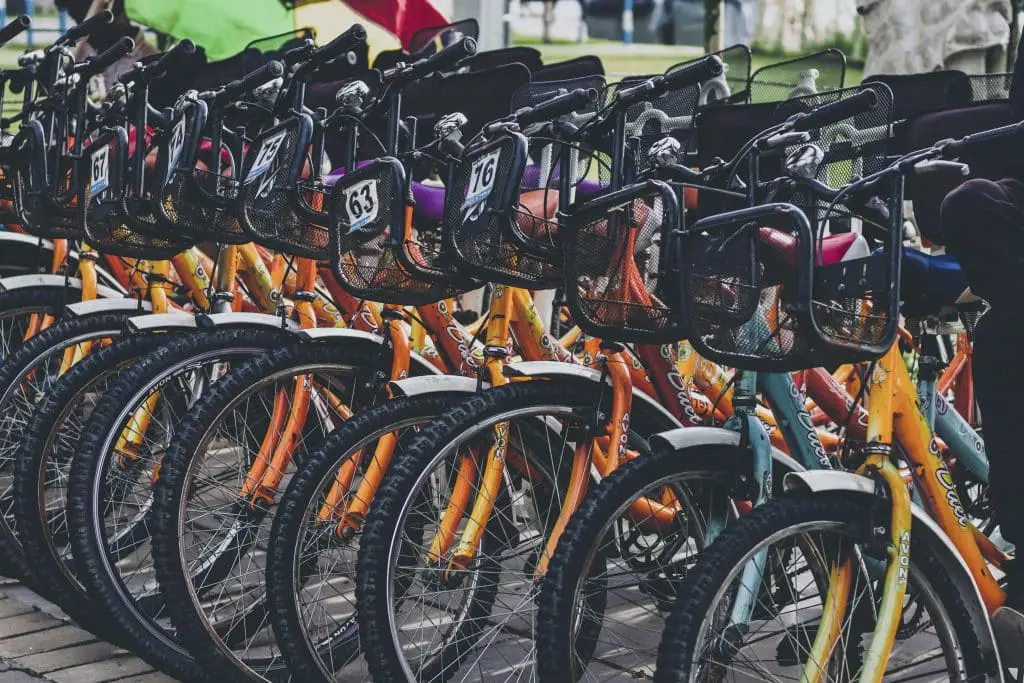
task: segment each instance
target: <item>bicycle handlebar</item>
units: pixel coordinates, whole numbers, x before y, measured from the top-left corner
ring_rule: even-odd
[[[81,38],[89,36],[98,26],[112,23],[114,19],[114,15],[112,11],[108,10],[103,11],[84,21],[71,28],[53,44],[53,47],[58,47],[75,42]]]
[[[521,126],[550,121],[564,115],[575,111],[590,104],[597,102],[600,93],[594,88],[585,89],[579,88],[570,92],[557,96],[549,101],[535,106],[521,109],[515,113],[516,122]]]
[[[805,114],[797,114],[792,130],[802,132],[839,122],[857,115],[874,110],[878,104],[878,95],[872,90],[863,90],[857,94],[817,108]]]
[[[199,98],[212,101],[214,105],[222,105],[239,95],[256,87],[283,75],[284,69],[282,62],[274,60],[243,77],[225,85],[218,90],[201,93]]]
[[[5,44],[24,31],[31,25],[31,19],[26,15],[21,15],[9,23],[0,30],[0,46]]]
[[[464,37],[463,38],[433,55],[417,61],[409,65],[401,64],[383,73],[383,82],[402,80],[407,81],[414,80],[454,65],[477,52],[477,43],[472,37]]]
[[[367,36],[366,28],[362,25],[357,23],[352,26],[334,39],[314,52],[310,59],[310,66],[319,66],[353,49],[366,40]]]
[[[724,68],[721,60],[716,56],[710,55],[692,64],[680,68],[665,75],[655,77],[642,82],[635,86],[619,91],[616,96],[615,105],[619,108],[627,108],[640,102],[653,100],[668,91],[681,89],[715,77],[721,74]]]
[[[134,49],[135,43],[131,38],[125,37],[115,43],[106,50],[98,55],[76,65],[73,72],[79,74],[83,77],[83,81],[102,72]]]
[[[119,77],[119,82],[126,84],[133,81],[144,81],[149,82],[165,76],[172,66],[185,57],[195,53],[196,47],[192,41],[187,39],[180,42],[164,53],[157,59],[147,64],[139,64]]]
[[[1024,136],[1024,122],[1020,122],[977,133],[971,134],[960,139],[949,142],[942,147],[943,156],[954,157],[973,145],[989,142],[1013,135]]]

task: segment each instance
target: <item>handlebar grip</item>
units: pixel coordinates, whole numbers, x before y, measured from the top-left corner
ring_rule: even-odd
[[[792,130],[802,132],[838,122],[875,109],[878,104],[878,95],[872,90],[863,90],[855,95],[817,108],[797,119]]]
[[[26,15],[21,15],[9,23],[0,30],[0,45],[5,44],[28,28],[31,24],[31,19]]]
[[[131,38],[125,37],[118,41],[102,53],[84,63],[84,67],[82,71],[83,75],[87,77],[100,73],[115,63],[134,49],[135,43]]]
[[[705,81],[718,76],[723,72],[724,66],[720,58],[714,55],[710,55],[692,63],[663,75],[663,82],[666,90],[676,90]]]
[[[595,88],[584,89],[579,88],[570,92],[557,96],[550,100],[533,107],[521,109],[515,114],[516,120],[522,126],[549,121],[598,101],[599,93]]]
[[[281,62],[275,60],[268,63],[240,79],[237,91],[242,92],[252,89],[267,82],[283,75],[284,71],[284,67]]]
[[[114,18],[113,12],[109,10],[103,10],[103,11],[69,29],[59,40],[58,42],[65,44],[74,42],[83,37],[90,35],[92,31],[99,26],[112,23]]]
[[[336,57],[353,49],[366,40],[367,36],[367,29],[362,25],[357,23],[353,25],[334,39],[317,50],[314,54],[312,60],[319,64],[327,62]]]
[[[466,58],[474,55],[477,51],[477,42],[471,37],[464,37],[456,42],[446,47],[441,51],[414,64],[408,75],[412,78],[418,78],[456,64]]]
[[[168,70],[183,58],[194,54],[197,48],[193,41],[186,39],[179,42],[159,58],[155,66],[154,71],[162,74]]]
[[[956,157],[967,148],[973,145],[994,141],[1006,137],[1015,135],[1024,136],[1024,122],[1020,122],[968,135],[947,145],[943,149],[943,156],[948,157]]]

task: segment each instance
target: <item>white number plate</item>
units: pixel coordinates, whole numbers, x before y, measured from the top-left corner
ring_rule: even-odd
[[[105,144],[102,148],[92,154],[91,159],[91,196],[97,196],[109,187],[109,155],[110,149]]]
[[[376,219],[379,213],[378,179],[369,179],[357,183],[345,190],[344,204],[350,229],[356,230]]]
[[[185,124],[185,120],[181,119],[175,126],[170,137],[168,150],[169,154],[168,171],[169,175],[173,173],[184,147]]]
[[[256,154],[255,161],[249,171],[245,182],[250,183],[270,169],[274,162],[287,134],[288,130],[283,130],[264,140]]]
[[[501,150],[497,149],[474,161],[471,169],[467,195],[461,208],[465,209],[476,205],[486,200],[493,190],[495,181],[498,162]]]

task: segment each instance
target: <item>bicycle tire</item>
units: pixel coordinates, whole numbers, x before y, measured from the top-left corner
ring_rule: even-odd
[[[56,549],[50,541],[49,525],[40,517],[47,514],[48,506],[41,490],[45,482],[46,461],[42,453],[45,444],[51,443],[68,402],[81,392],[100,390],[101,382],[119,374],[140,356],[166,341],[165,335],[139,335],[123,338],[94,352],[75,365],[57,383],[37,409],[28,427],[16,467],[14,499],[18,530],[27,567],[26,581],[39,593],[56,603],[75,620],[102,634],[114,634],[119,643],[121,638],[116,626],[96,616],[95,605],[83,591],[75,591],[68,578],[57,566]],[[62,468],[66,476],[73,450],[62,451],[69,461]]]
[[[57,379],[60,356],[66,348],[83,341],[117,338],[122,334],[125,320],[138,313],[134,311],[118,311],[65,319],[41,332],[23,344],[0,363],[0,428],[0,438],[11,447],[3,446],[4,450],[13,453],[14,457],[0,458],[0,538],[0,571],[6,574],[31,580],[32,572],[16,531],[17,520],[14,511],[14,499],[5,480],[9,476],[13,476],[28,439],[42,437],[40,433],[27,434],[25,428],[38,408],[40,399],[45,399],[49,388]],[[35,373],[31,385],[23,385],[30,373]],[[21,300],[27,290],[15,290]],[[56,367],[46,368],[44,363],[57,363]],[[36,396],[25,395],[31,389]],[[0,293],[0,307],[4,296]]]
[[[578,592],[588,582],[596,581],[591,574],[611,558],[602,555],[608,538],[608,526],[620,518],[632,502],[656,486],[667,485],[685,474],[704,473],[709,480],[717,479],[725,492],[730,490],[738,472],[735,447],[707,446],[682,454],[672,451],[663,451],[624,463],[588,493],[579,509],[571,518],[553,556],[547,573],[541,583],[538,604],[536,639],[539,681],[579,681],[581,665],[585,666],[593,655],[601,625],[589,624],[589,631],[582,639],[578,635],[576,608]],[[783,472],[778,472],[773,481],[783,481]],[[695,540],[700,546],[706,541],[704,537]],[[635,609],[641,607],[638,601],[630,603]]]
[[[700,635],[709,608],[719,590],[728,583],[730,574],[766,539],[807,522],[834,522],[870,533],[866,523],[870,519],[864,498],[831,492],[825,495],[793,495],[778,499],[756,509],[731,526],[706,550],[696,568],[687,578],[667,621],[660,645],[655,681],[661,683],[689,680],[695,644]],[[981,656],[981,641],[972,628],[968,609],[961,594],[919,534],[912,534],[910,557],[911,577],[916,569],[934,592],[946,612],[963,654],[963,680],[981,680],[989,677],[991,665]]]
[[[269,328],[231,327],[183,334],[151,351],[118,378],[94,410],[76,452],[71,474],[68,509],[75,563],[82,573],[82,591],[106,619],[117,625],[126,647],[154,666],[186,680],[201,680],[206,674],[176,638],[157,623],[155,609],[143,607],[125,584],[116,561],[121,554],[110,548],[104,513],[117,503],[109,498],[111,494],[106,464],[116,457],[110,450],[112,434],[120,434],[127,419],[156,391],[164,391],[179,374],[188,373],[203,365],[248,359],[290,339],[290,332]],[[140,534],[128,541],[133,552],[146,540],[148,521],[141,521]],[[145,572],[146,564],[134,567],[133,572]]]
[[[294,377],[333,368],[347,372],[355,385],[360,372],[369,380],[382,359],[380,347],[375,344],[358,341],[350,343],[298,343],[255,358],[229,373],[194,406],[164,461],[156,488],[154,508],[154,556],[157,578],[166,597],[170,619],[185,646],[210,673],[223,680],[262,680],[284,674],[286,668],[274,644],[268,644],[272,651],[267,655],[241,658],[216,630],[200,601],[184,555],[182,518],[189,503],[191,468],[202,464],[202,445],[224,415],[250,391],[258,391],[262,381],[276,377]],[[274,508],[240,518],[249,508],[248,504],[230,529],[234,534],[225,545],[218,545],[220,556],[202,561],[217,580],[225,580],[222,574],[231,572],[236,562],[226,555],[237,544],[245,544],[269,528]],[[265,584],[252,586],[258,605],[245,605],[236,597],[235,608],[248,610],[242,627],[247,629],[252,619],[259,628],[265,628],[265,588]],[[294,458],[286,477],[292,473],[297,464]],[[238,552],[249,552],[238,546]]]
[[[325,640],[312,639],[296,592],[302,584],[299,567],[304,524],[308,518],[309,506],[322,488],[324,481],[365,444],[400,425],[424,424],[442,414],[465,394],[438,393],[408,398],[398,398],[357,414],[332,433],[295,476],[283,496],[272,526],[267,572],[268,598],[270,604],[272,624],[284,657],[293,676],[302,681],[334,681],[329,672],[344,666],[359,653],[358,627],[354,619],[348,620]],[[351,540],[353,545],[358,543],[358,532]]]
[[[395,544],[402,545],[401,532],[404,511],[418,481],[446,446],[491,418],[538,406],[555,406],[586,412],[610,399],[611,387],[568,378],[558,378],[512,384],[480,393],[455,405],[404,450],[394,458],[366,519],[358,556],[356,589],[359,629],[363,652],[375,681],[405,681],[410,677],[404,666],[400,645],[392,639],[391,590],[386,576],[392,572],[390,560],[395,553]],[[470,651],[459,650],[460,643],[456,641],[443,649],[419,672],[425,680],[440,681],[451,677]],[[652,434],[673,427],[664,417],[646,409],[642,402],[635,402],[631,420],[633,433]],[[486,601],[494,598],[484,593],[465,612],[475,615],[491,611]],[[495,585],[497,572],[492,569],[478,572]],[[470,629],[482,620],[469,617]],[[486,533],[484,539],[490,539],[494,534]]]

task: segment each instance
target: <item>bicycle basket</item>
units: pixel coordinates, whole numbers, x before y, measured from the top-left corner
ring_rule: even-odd
[[[66,153],[58,156],[58,169],[51,174],[58,184],[53,188],[48,171],[46,138],[40,121],[29,121],[24,124],[12,143],[10,158],[10,170],[13,176],[13,194],[15,210],[22,228],[32,235],[47,238],[78,238],[82,235],[76,192],[78,186],[79,162]]]
[[[325,204],[325,189],[321,181],[305,181],[301,179],[313,131],[312,118],[303,114],[294,117],[262,133],[254,143],[243,164],[242,183],[239,194],[238,205],[243,228],[258,242],[272,249],[303,257],[319,259],[327,258],[329,242]]]
[[[400,305],[423,305],[453,296],[459,290],[430,280],[425,280],[406,267],[403,252],[408,249],[415,253],[414,229],[410,227],[407,234],[407,222],[411,207],[407,207],[404,200],[405,174],[402,164],[392,157],[382,157],[342,176],[332,189],[328,205],[331,266],[337,279],[348,292],[358,298]]]
[[[686,335],[659,284],[659,273],[665,265],[665,246],[678,224],[680,211],[675,192],[667,184],[651,180],[604,195],[572,208],[564,224],[563,235],[566,299],[575,321],[586,333],[610,341],[629,341],[647,343],[665,343],[677,341]]]
[[[960,74],[949,83],[946,92],[946,100],[948,105],[962,105],[974,102],[982,102],[1008,100],[1014,73],[1009,73],[977,74]]]
[[[549,246],[548,251],[555,252],[558,193],[539,190],[520,196],[521,183],[527,156],[527,143],[524,135],[508,132],[480,145],[466,149],[454,173],[454,180],[446,192],[444,238],[452,257],[473,276],[502,284],[538,289],[554,287],[561,281],[560,258],[547,258],[529,245],[539,241]]]
[[[899,314],[899,268],[902,251],[903,181],[898,179],[874,191],[873,206],[817,199],[799,188],[789,201],[801,208],[810,221],[814,243],[813,298],[810,313],[815,330],[815,356],[818,365],[869,359],[885,352],[896,337]],[[870,83],[859,87],[788,101],[779,105],[775,120],[784,120],[796,112],[838,101],[870,88],[875,94],[878,102],[874,109],[843,121],[808,131],[813,142],[824,153],[815,179],[838,191],[856,178],[866,176],[885,167],[892,116],[892,93],[883,83]],[[849,242],[842,259],[836,262],[835,249],[827,249],[830,244]]]
[[[719,363],[742,369],[780,371],[800,369],[807,355],[812,328],[809,318],[812,234],[808,220],[799,208],[788,204],[767,204],[762,206],[723,213],[701,220],[687,229],[679,238],[681,320],[688,333],[688,339],[702,356]]]
[[[845,81],[846,58],[840,50],[829,49],[817,53],[762,67],[751,75],[749,87],[751,103],[777,102],[796,97],[800,97],[826,91],[842,89]]]
[[[667,91],[652,100],[638,103],[628,108],[626,112],[626,137],[635,139],[633,153],[635,171],[639,172],[647,167],[647,153],[653,144],[668,136],[674,137],[682,143],[684,150],[690,146],[690,140],[693,135],[694,118],[701,95],[701,84],[695,84]],[[621,88],[633,86],[647,78],[637,77],[623,80],[617,85]],[[693,62],[682,62],[667,69],[665,75],[669,74]]]
[[[205,151],[202,135],[206,122],[207,107],[203,101],[194,101],[183,107],[180,143],[174,142],[168,145],[166,156],[168,179],[163,189],[158,209],[161,217],[188,238],[227,244],[243,244],[252,240],[243,229],[237,214],[237,200],[240,184],[232,175],[213,173],[202,161],[212,163],[217,160],[209,143]],[[222,148],[221,157],[226,151]]]
[[[749,83],[751,71],[752,58],[750,48],[745,45],[738,44],[713,53],[720,58],[723,64],[723,72],[718,76],[708,80],[700,85],[699,106],[704,107],[713,105],[746,103],[749,99]]]
[[[85,148],[83,159],[89,171],[79,173],[78,206],[81,226],[90,245],[103,253],[130,258],[166,259],[191,245],[179,240],[136,230],[125,217],[126,212],[124,179],[127,166],[128,138],[124,128],[118,127],[100,134]]]

